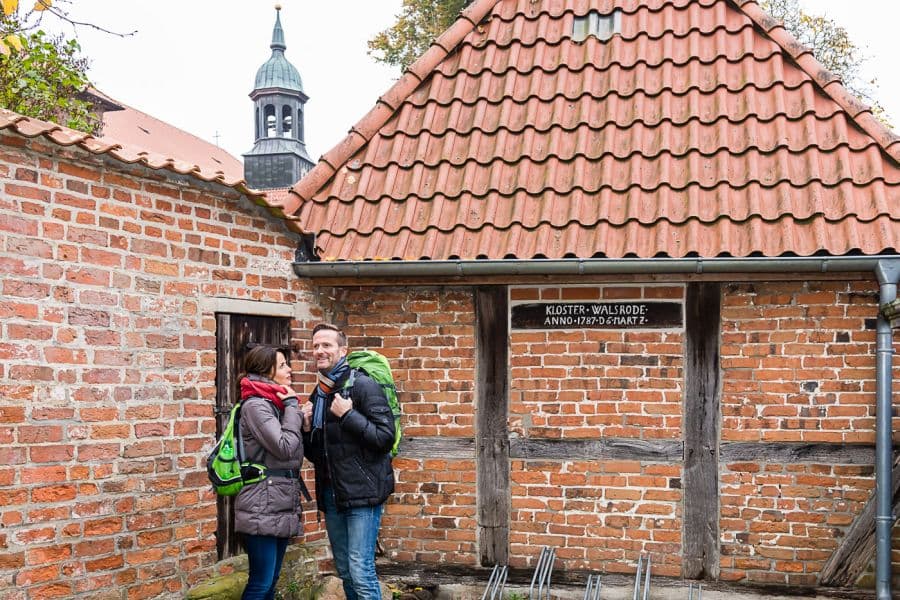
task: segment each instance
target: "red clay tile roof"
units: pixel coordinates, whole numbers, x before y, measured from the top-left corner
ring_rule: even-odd
[[[0,109],[0,131],[9,130],[27,137],[41,136],[61,146],[76,145],[94,154],[104,154],[125,163],[139,163],[153,169],[163,169],[194,177],[200,180],[219,183],[232,188],[245,195],[253,202],[265,206],[276,216],[285,219],[289,228],[296,232],[301,232],[294,219],[283,214],[275,203],[267,202],[267,194],[248,188],[241,176],[236,177],[227,175],[220,170],[216,170],[176,158],[148,151],[142,148],[120,143],[120,141],[107,137],[96,137],[49,122],[27,117],[5,109]],[[274,190],[270,192],[276,201],[288,194],[287,190]]]
[[[476,0],[352,130],[287,196],[268,200],[297,218],[301,229],[315,233],[323,260],[515,258],[800,255],[892,252],[900,248],[900,138],[888,130],[775,21],[749,0]],[[592,36],[580,44],[570,39],[574,18],[595,10],[605,14],[621,9],[621,34],[603,43]]]
[[[138,110],[114,100],[123,110],[105,112],[103,116],[103,134],[124,144],[140,148],[163,156],[172,157],[198,166],[202,172],[213,173],[221,171],[227,181],[243,180],[243,163],[224,150],[200,138]]]

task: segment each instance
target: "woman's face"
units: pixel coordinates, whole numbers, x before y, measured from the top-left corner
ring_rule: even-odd
[[[274,368],[274,372],[271,378],[274,382],[284,386],[290,386],[292,378],[291,379],[292,371],[290,364],[282,352],[276,352],[276,363]]]

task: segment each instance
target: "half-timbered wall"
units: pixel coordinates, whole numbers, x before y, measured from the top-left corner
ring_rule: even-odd
[[[507,391],[509,565],[531,568],[544,544],[557,547],[557,569],[632,573],[639,554],[651,554],[655,574],[769,584],[816,585],[825,561],[839,546],[874,488],[874,325],[877,284],[865,281],[788,282],[686,283],[509,286],[506,301],[510,317],[507,341],[483,335],[493,327],[475,318],[493,292],[467,287],[329,288],[331,318],[346,326],[352,345],[378,348],[392,359],[399,384],[406,440],[397,459],[398,491],[387,508],[381,537],[389,557],[397,561],[484,566],[487,529],[476,470],[493,468],[477,458],[487,439],[478,429],[478,402],[491,401],[477,387],[491,368],[491,385],[505,384]],[[517,327],[517,305],[576,303],[586,304],[668,302],[682,306],[679,322],[656,327]],[[483,342],[508,349],[509,367],[505,375],[484,359]]]
[[[552,313],[543,319],[548,324],[528,329],[512,328],[510,336],[510,431],[521,442],[548,442],[548,449],[540,459],[514,455],[512,466],[511,552],[514,564],[524,565],[535,549],[548,544],[557,548],[558,568],[622,571],[631,566],[640,548],[655,553],[657,574],[677,574],[681,536],[681,464],[644,461],[637,452],[604,457],[604,449],[585,442],[618,441],[656,447],[658,442],[681,440],[684,323],[663,328],[559,326]],[[513,287],[511,291],[513,311],[518,304],[538,302],[549,308],[585,303],[586,308],[624,301],[667,300],[683,304],[684,286]],[[593,316],[589,314],[575,314],[575,323]]]

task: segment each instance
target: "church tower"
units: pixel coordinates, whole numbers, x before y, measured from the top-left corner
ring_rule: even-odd
[[[252,149],[244,155],[244,177],[249,187],[260,190],[291,187],[311,169],[313,164],[307,153],[304,140],[304,106],[308,98],[303,91],[301,78],[296,68],[286,59],[284,34],[280,21],[281,5],[276,5],[276,17],[271,44],[272,56],[257,70],[254,88],[250,95],[254,103],[255,143]]]

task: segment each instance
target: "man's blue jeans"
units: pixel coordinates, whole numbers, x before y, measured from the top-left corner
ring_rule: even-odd
[[[247,552],[249,561],[249,577],[247,585],[240,600],[275,600],[275,586],[278,579],[289,538],[281,538],[270,536],[245,535],[243,537],[243,544]]]
[[[381,600],[381,592],[375,569],[375,553],[377,536],[379,531],[383,505],[371,507],[358,507],[340,510],[336,506],[333,490],[329,487],[323,487],[322,494],[326,526],[337,572],[342,581],[347,600]]]

